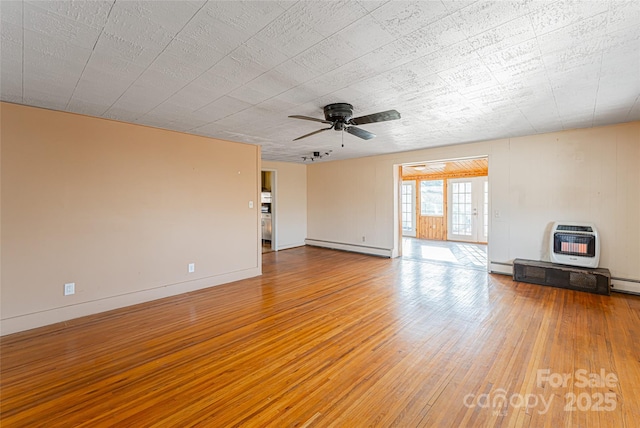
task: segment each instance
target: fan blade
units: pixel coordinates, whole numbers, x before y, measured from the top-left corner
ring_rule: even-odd
[[[400,119],[400,113],[395,110],[390,110],[381,112],[368,115],[362,116],[349,120],[349,124],[360,125],[377,122],[387,121]]]
[[[374,138],[376,135],[363,129],[355,127],[356,126],[350,126],[345,128],[346,131],[351,134],[360,138],[367,140]]]
[[[293,140],[294,141],[295,141],[311,136],[319,133],[324,131],[333,129],[333,127],[328,127],[330,128],[326,128],[315,131],[308,134],[306,134]]]
[[[292,118],[307,120],[323,123],[329,124],[333,123],[322,119],[318,119],[316,118],[299,115],[292,115],[287,117]]]

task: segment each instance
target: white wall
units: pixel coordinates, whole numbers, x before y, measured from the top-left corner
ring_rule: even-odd
[[[640,122],[631,124],[525,137],[511,140],[509,148],[500,162],[490,164],[490,175],[493,167],[509,182],[508,188],[492,196],[493,210],[501,209],[501,217],[492,221],[508,240],[508,247],[497,246],[491,256],[510,261],[515,257],[549,260],[547,234],[550,223],[557,220],[587,221],[595,223],[600,233],[602,249],[600,266],[609,268],[616,277],[640,280]]]
[[[348,249],[386,256],[390,256],[394,238],[393,165],[385,156],[339,161],[325,162],[308,166],[308,222],[307,242],[313,245],[321,245],[333,248]],[[346,247],[340,244],[347,244],[356,248]]]
[[[284,162],[262,161],[262,169],[276,171],[276,188],[273,196],[275,200],[275,207],[276,249],[280,250],[304,245],[307,232],[307,166],[303,164],[288,163]]]
[[[489,243],[489,257],[492,262],[509,264],[516,258],[548,260],[546,233],[550,223],[557,220],[591,221],[597,225],[601,233],[602,251],[600,266],[610,269],[614,277],[640,282],[640,150],[640,121],[626,124],[451,146],[343,161],[325,162],[308,166],[308,206],[309,214],[308,241],[332,243],[351,246],[353,250],[381,254],[376,249],[383,249],[390,255],[397,251],[400,242],[397,230],[397,192],[394,184],[395,164],[488,155],[491,213]],[[497,209],[500,217],[494,217]]]

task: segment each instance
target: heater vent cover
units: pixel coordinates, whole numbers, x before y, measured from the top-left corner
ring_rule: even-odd
[[[611,279],[611,275],[609,270],[600,268],[595,269],[575,267],[555,264],[547,262],[519,259],[515,259],[514,264],[513,277],[514,281],[524,282],[555,287],[606,295],[610,295]]]

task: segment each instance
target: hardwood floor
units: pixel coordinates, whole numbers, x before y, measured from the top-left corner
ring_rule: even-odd
[[[309,247],[264,254],[263,276],[4,337],[1,344],[2,426],[213,426],[296,426],[300,427],[421,426],[592,426],[635,427],[640,419],[640,297],[617,294],[608,297],[514,282],[508,277],[445,265],[398,259],[393,260]],[[607,375],[609,386],[582,386],[584,373]],[[568,378],[562,386],[558,376]]]
[[[271,241],[268,241],[262,240],[262,252],[263,254],[268,252],[275,251],[272,249],[272,245]]]

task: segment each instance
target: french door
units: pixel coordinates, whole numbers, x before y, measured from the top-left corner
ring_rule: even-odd
[[[415,206],[416,198],[416,190],[415,181],[402,181],[402,188],[401,200],[402,212],[402,232],[403,236],[409,236],[416,237],[416,210]]]
[[[456,241],[479,242],[487,242],[488,236],[488,181],[486,176],[482,177],[452,179],[448,179],[448,239]]]

